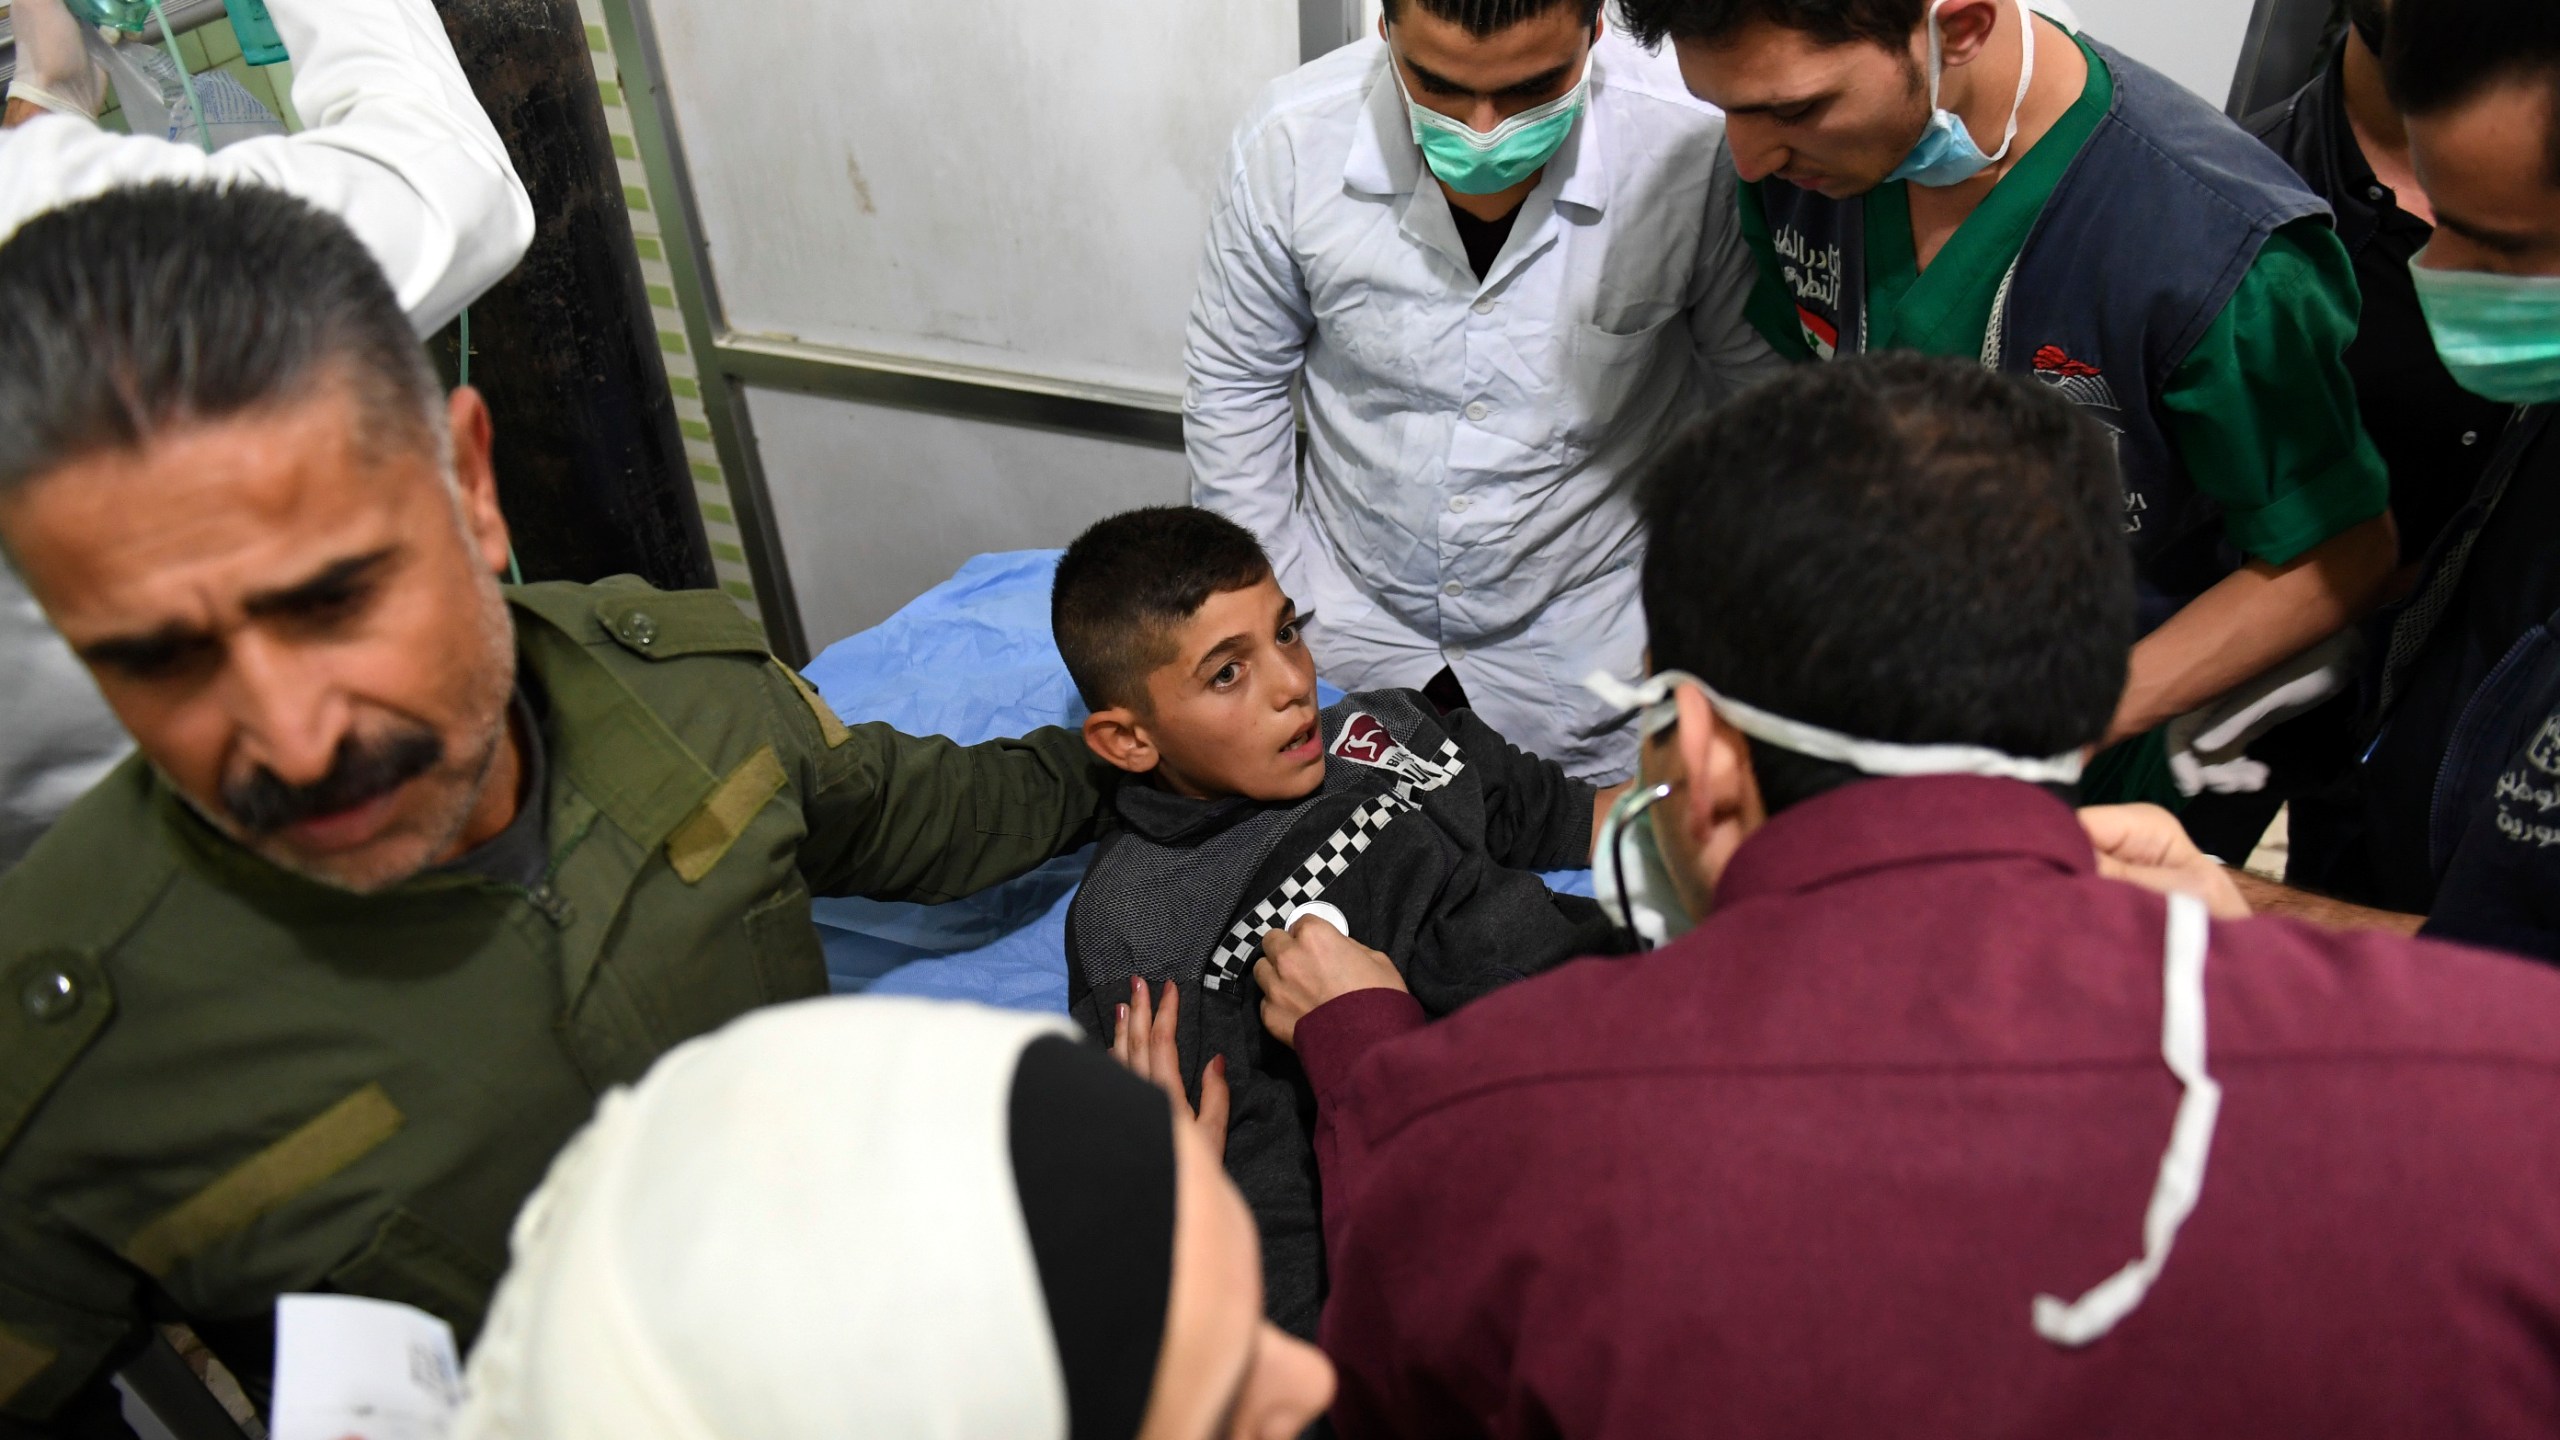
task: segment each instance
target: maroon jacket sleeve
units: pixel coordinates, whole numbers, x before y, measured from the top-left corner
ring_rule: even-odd
[[[1350,1078],[1362,1058],[1378,1045],[1423,1028],[1429,1022],[1420,1004],[1406,991],[1383,988],[1353,992],[1327,1002],[1305,1015],[1296,1026],[1294,1046],[1318,1104],[1315,1146],[1324,1196],[1329,1240],[1336,1221],[1336,1199],[1354,1190],[1364,1155],[1358,1145],[1344,1146],[1344,1127],[1337,1123],[1340,1113],[1352,1105]]]
[[[1340,1384],[1332,1416],[1336,1432],[1346,1440],[1447,1433],[1462,1422],[1455,1409],[1428,1418],[1417,1412],[1399,1376],[1408,1337],[1378,1285],[1363,1283],[1363,1250],[1384,1246],[1391,1255],[1407,1251],[1391,1232],[1405,1230],[1398,1201],[1387,1195],[1406,1156],[1382,1156],[1374,1149],[1355,1072],[1376,1047],[1424,1028],[1429,1023],[1419,1003],[1402,990],[1377,989],[1342,996],[1307,1014],[1296,1027],[1296,1048],[1318,1102],[1315,1144],[1321,1182],[1326,1240],[1334,1288],[1319,1331],[1324,1348],[1335,1358]]]

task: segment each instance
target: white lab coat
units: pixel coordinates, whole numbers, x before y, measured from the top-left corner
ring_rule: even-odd
[[[270,13],[294,63],[293,104],[310,128],[302,134],[251,139],[207,155],[192,146],[107,132],[76,117],[44,116],[0,135],[0,241],[33,217],[121,185],[161,180],[222,180],[260,183],[290,192],[345,220],[381,264],[421,336],[434,333],[519,262],[534,233],[530,202],[494,129],[474,98],[428,0],[270,0]]]
[[[1593,51],[1590,105],[1518,213],[1509,242],[1481,282],[1468,263],[1445,197],[1425,168],[1384,43],[1370,38],[1320,59],[1270,86],[1235,136],[1188,332],[1186,434],[1195,502],[1234,517],[1263,538],[1293,595],[1318,615],[1309,632],[1323,674],[1348,688],[1420,684],[1448,664],[1477,710],[1514,742],[1593,780],[1621,778],[1633,769],[1633,732],[1578,683],[1593,667],[1635,673],[1644,641],[1635,572],[1642,551],[1631,487],[1639,462],[1729,392],[1780,363],[1743,315],[1755,265],[1739,234],[1736,185],[1719,115],[1687,94],[1669,65],[1611,34]],[[1292,387],[1302,387],[1308,444],[1299,464]]]
[[[294,60],[294,104],[311,128],[301,134],[246,140],[209,156],[187,145],[110,133],[76,117],[44,116],[0,134],[0,241],[37,215],[130,183],[197,179],[266,184],[298,195],[346,221],[383,267],[419,335],[436,331],[519,262],[534,233],[530,202],[499,138],[474,98],[429,0],[270,0],[270,13]],[[0,568],[0,673],[14,679],[0,690],[0,869],[15,861],[59,811],[127,752],[130,742],[14,577]]]

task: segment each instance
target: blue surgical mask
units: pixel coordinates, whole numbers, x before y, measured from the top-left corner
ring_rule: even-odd
[[[1431,171],[1451,188],[1466,195],[1495,194],[1522,183],[1548,163],[1560,149],[1588,102],[1590,76],[1587,57],[1583,76],[1567,94],[1510,117],[1490,132],[1478,132],[1463,122],[1415,103],[1407,90],[1406,99],[1415,138]],[[1399,86],[1403,85],[1401,66],[1396,66]]]
[[[2032,83],[2036,57],[2036,39],[2033,16],[2020,0],[2023,58],[2017,92],[1999,151],[1986,155],[1972,137],[1962,117],[1939,106],[1944,75],[1943,36],[1938,12],[1948,0],[1934,0],[1928,17],[1931,117],[1908,157],[1887,178],[1885,182],[1904,181],[1940,189],[1967,182],[2006,156],[2015,141],[2025,100]]]
[[[2504,404],[2533,405],[2560,402],[2560,277],[2503,275],[2427,268],[2423,251],[2411,264],[2417,294],[2440,356],[2457,382],[2467,391]]]

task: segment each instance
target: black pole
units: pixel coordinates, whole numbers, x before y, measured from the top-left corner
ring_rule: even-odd
[[[537,233],[521,266],[470,308],[471,380],[493,411],[499,495],[525,579],[592,580],[619,573],[636,573],[665,588],[710,588],[716,581],[576,0],[436,0],[461,65],[530,193]],[[450,379],[458,349],[450,329],[436,347]]]

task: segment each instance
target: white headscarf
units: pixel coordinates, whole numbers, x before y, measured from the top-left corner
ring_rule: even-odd
[[[467,1369],[469,1395],[453,1440],[821,1440],[853,1436],[1066,1437],[1069,1402],[1008,1150],[1008,1098],[1022,1050],[1038,1037],[1074,1032],[1061,1022],[920,1000],[819,1000],[761,1012],[668,1054],[636,1088],[608,1095],[591,1125],[565,1150],[515,1224],[514,1263]]]

